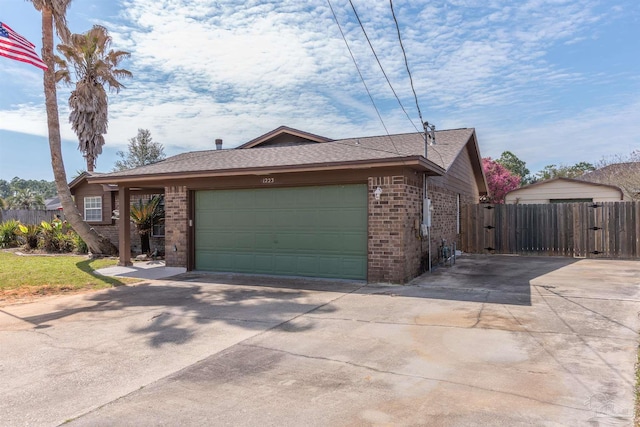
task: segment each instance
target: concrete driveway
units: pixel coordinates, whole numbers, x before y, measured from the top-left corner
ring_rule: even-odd
[[[360,283],[193,274],[90,294],[50,298],[34,303],[0,307],[0,424],[9,426],[28,425],[139,425],[419,425],[452,426],[497,425],[632,425],[634,405],[634,369],[640,324],[640,262],[497,256],[464,256],[453,268],[443,268],[415,280],[411,286],[365,286]]]

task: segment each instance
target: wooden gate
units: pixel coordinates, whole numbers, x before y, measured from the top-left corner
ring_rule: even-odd
[[[640,259],[640,202],[609,202],[605,203],[571,203],[527,205],[468,205],[463,208],[462,219],[461,250],[471,253],[489,253],[535,255],[549,255],[575,257],[598,257],[628,259]]]

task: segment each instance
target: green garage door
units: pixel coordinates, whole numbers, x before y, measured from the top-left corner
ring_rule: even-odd
[[[235,190],[196,191],[195,210],[195,269],[201,270],[248,273],[358,279],[366,279],[367,263],[367,185],[335,185],[329,186]]]

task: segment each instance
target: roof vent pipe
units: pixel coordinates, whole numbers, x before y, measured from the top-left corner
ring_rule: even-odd
[[[222,148],[223,140],[221,139],[217,139],[215,140],[216,150],[221,150]]]

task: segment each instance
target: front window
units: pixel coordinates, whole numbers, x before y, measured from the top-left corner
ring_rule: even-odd
[[[164,211],[165,203],[164,196],[159,196],[161,197],[157,208],[161,211],[161,215],[153,220],[152,229],[152,237],[165,237]]]
[[[102,196],[94,196],[90,197],[84,197],[84,217],[85,221],[92,222],[98,222],[102,221]]]

